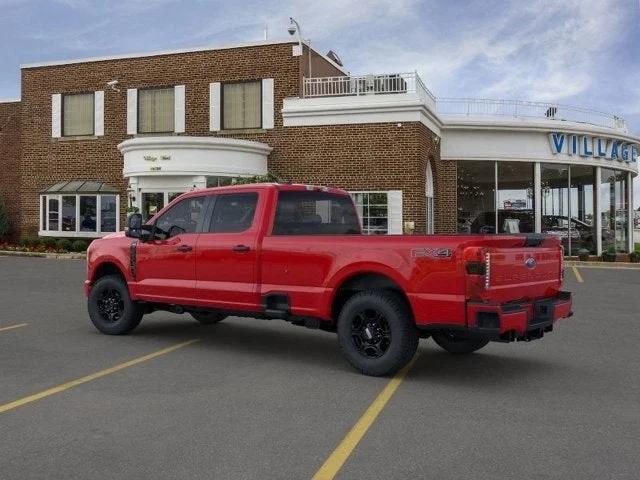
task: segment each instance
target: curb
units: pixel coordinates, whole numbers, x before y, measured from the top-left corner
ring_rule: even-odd
[[[82,253],[54,253],[32,252],[8,251],[4,250],[0,250],[0,256],[11,256],[24,257],[41,258],[54,259],[67,260],[86,259],[86,254]]]
[[[640,263],[620,262],[609,262],[587,261],[565,261],[565,265],[571,267],[597,268],[610,269],[627,269],[640,270]]]

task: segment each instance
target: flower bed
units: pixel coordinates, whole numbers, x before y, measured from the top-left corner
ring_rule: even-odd
[[[54,254],[77,253],[85,253],[90,243],[85,240],[78,240],[72,241],[68,239],[59,239],[48,237],[34,237],[32,238],[23,238],[17,243],[8,242],[4,241],[0,241],[0,251],[32,253]]]

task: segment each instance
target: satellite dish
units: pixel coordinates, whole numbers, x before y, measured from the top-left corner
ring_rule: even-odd
[[[327,57],[337,64],[338,65],[342,67],[344,65],[343,64],[340,58],[337,53],[336,53],[332,50],[331,50],[327,53]]]

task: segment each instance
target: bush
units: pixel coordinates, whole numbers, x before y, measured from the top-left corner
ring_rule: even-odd
[[[71,250],[75,252],[84,252],[87,250],[88,246],[88,242],[84,240],[76,240],[72,242],[71,246]]]
[[[6,210],[6,206],[3,198],[0,194],[0,240],[6,237],[10,234],[11,230],[11,226],[9,221],[8,214]]]
[[[23,237],[19,242],[20,247],[29,248],[40,246],[41,242],[39,238],[40,237]]]
[[[579,249],[577,253],[579,260],[584,261],[588,261],[590,252],[586,249],[583,248]]]
[[[47,249],[55,249],[57,246],[57,239],[52,237],[43,237],[41,240],[42,245]]]
[[[57,248],[60,250],[67,251],[67,252],[71,250],[72,246],[71,240],[64,238],[63,239],[59,239],[57,242]]]

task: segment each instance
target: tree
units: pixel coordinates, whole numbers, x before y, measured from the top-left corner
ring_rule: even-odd
[[[10,223],[4,200],[2,194],[0,194],[0,239],[8,236],[10,232],[11,228],[10,227]]]
[[[270,173],[265,174],[267,175],[258,175],[250,177],[238,177],[234,178],[232,184],[237,185],[245,184],[262,183],[284,183],[278,177]]]

